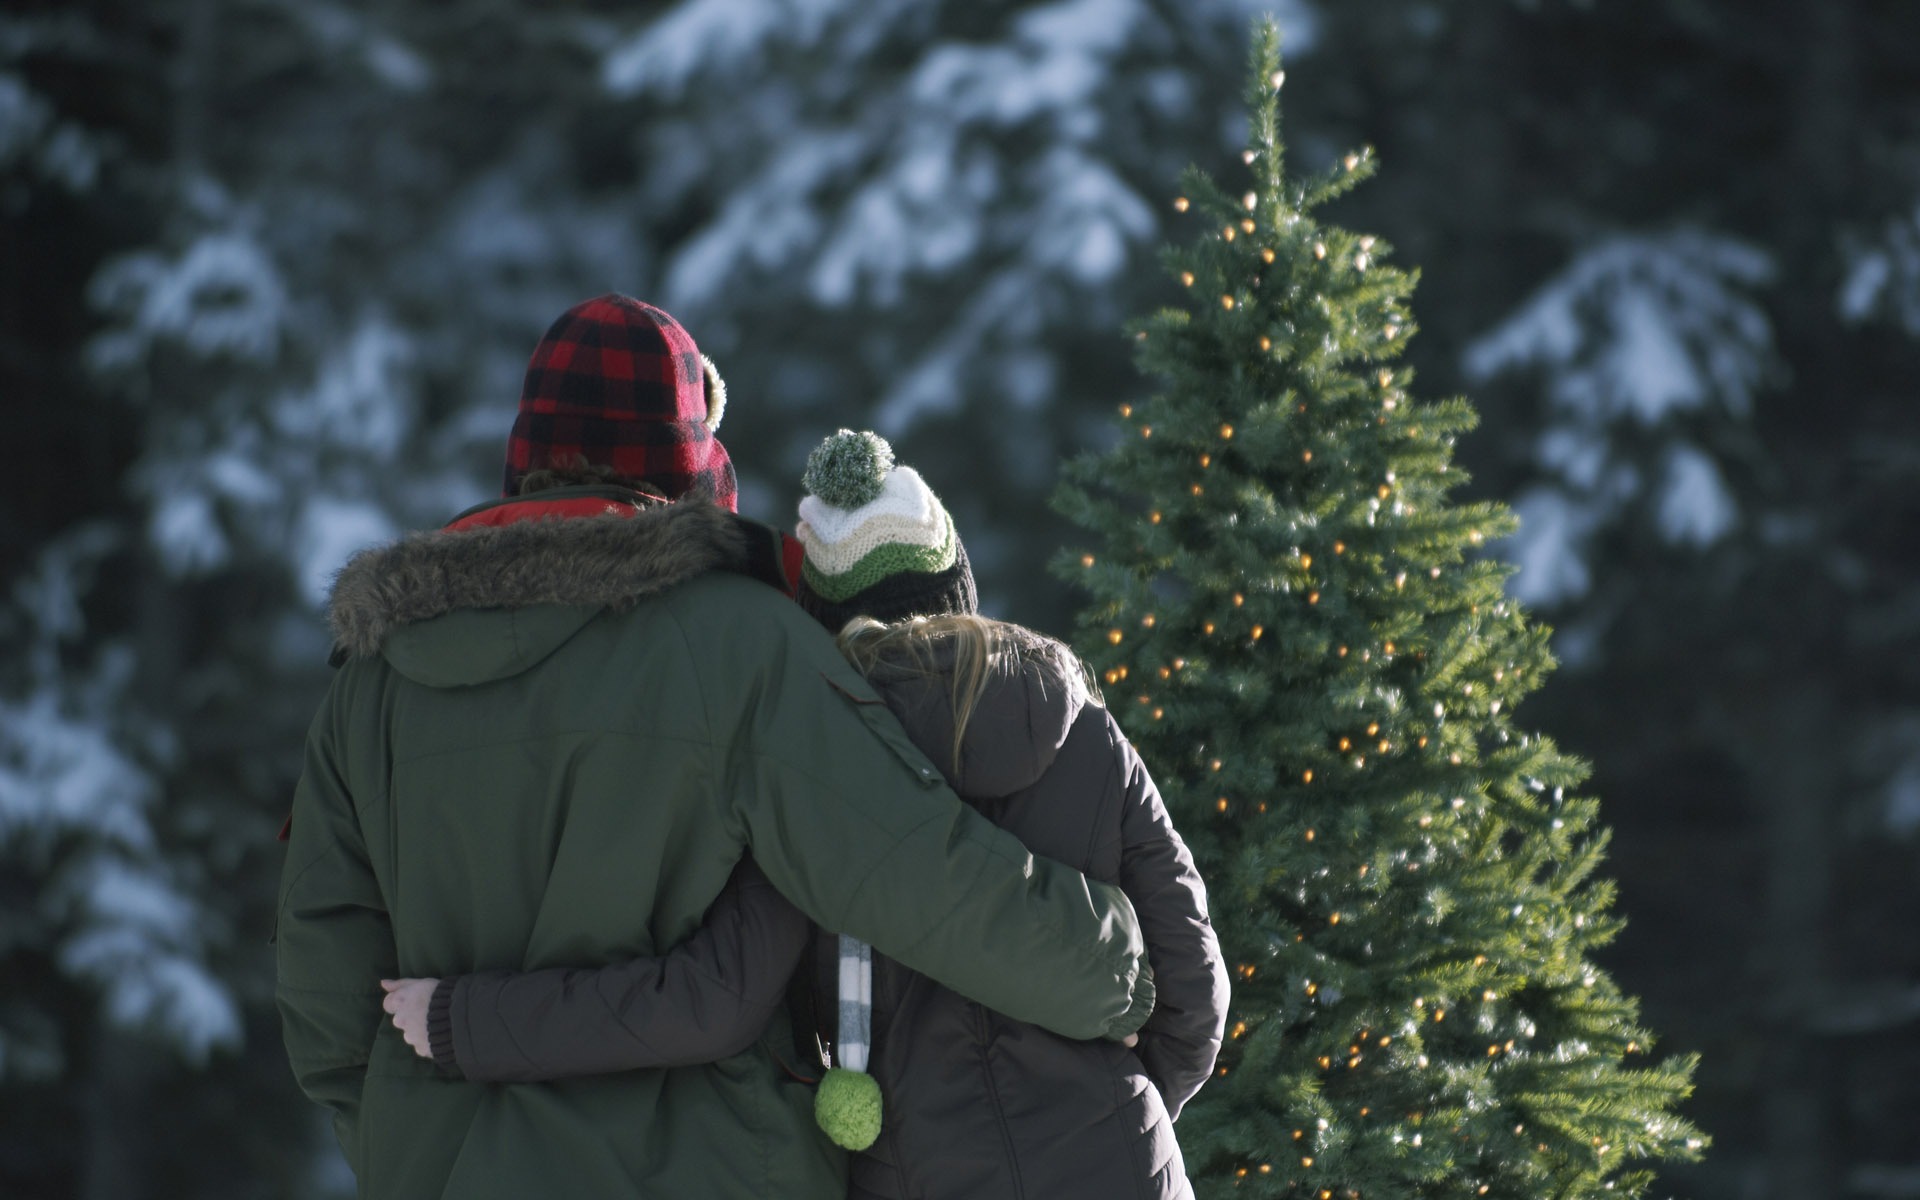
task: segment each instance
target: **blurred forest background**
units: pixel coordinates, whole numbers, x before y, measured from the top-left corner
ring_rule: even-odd
[[[732,391],[722,436],[742,469],[743,512],[789,524],[805,450],[837,426],[876,427],[942,492],[962,526],[991,610],[1064,633],[1070,596],[1040,566],[1069,531],[1046,507],[1060,458],[1112,438],[1114,405],[1143,393],[1119,326],[1174,295],[1155,260],[1183,164],[1241,179],[1239,82],[1250,15],[1277,6],[1287,38],[1286,130],[1297,172],[1373,144],[1382,175],[1327,215],[1424,270],[1411,355],[1421,396],[1471,395],[1485,422],[1459,449],[1476,495],[1509,500],[1523,517],[1512,590],[1551,624],[1562,665],[1523,718],[1594,763],[1628,928],[1607,963],[1670,1050],[1704,1055],[1690,1116],[1716,1139],[1705,1162],[1666,1174],[1658,1191],[1703,1199],[1920,1196],[1920,405],[1920,6],[1900,0],[1285,0],[694,0],[648,5],[582,0],[6,0],[0,28],[0,1193],[10,1197],[330,1197],[351,1192],[319,1118],[292,1089],[271,1004],[270,920],[285,815],[305,725],[327,682],[322,598],[348,553],[491,496],[525,357],[547,322],[575,300],[617,289],[668,307],[719,363]]]

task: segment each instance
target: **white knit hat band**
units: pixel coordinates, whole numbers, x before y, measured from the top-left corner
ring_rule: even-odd
[[[840,575],[850,570],[868,554],[884,545],[912,546],[945,551],[943,566],[951,561],[952,524],[946,513],[940,511],[934,524],[923,523],[895,515],[881,515],[863,522],[847,536],[836,542],[823,541],[809,522],[802,521],[796,534],[804,546],[807,560],[817,572],[828,575]]]
[[[932,538],[943,535],[944,510],[919,474],[910,467],[896,466],[888,475],[877,498],[864,505],[851,509],[837,508],[810,494],[799,502],[799,517],[811,528],[816,539],[823,544],[838,543],[865,523],[881,516],[899,517],[928,529]]]

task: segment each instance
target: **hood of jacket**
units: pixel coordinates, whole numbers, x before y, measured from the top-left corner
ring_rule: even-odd
[[[543,660],[602,611],[620,609],[711,570],[749,571],[753,537],[747,523],[711,503],[692,501],[646,508],[609,504],[604,515],[523,519],[417,533],[355,555],[338,574],[327,614],[339,655],[362,658],[382,654],[403,676],[433,687],[467,686],[513,676]],[[592,490],[562,488],[512,502],[533,514]]]
[[[988,668],[985,686],[964,728],[957,765],[954,758],[954,655],[950,644],[935,644],[931,660],[923,664],[898,658],[880,662],[868,677],[909,734],[947,774],[954,789],[963,796],[988,800],[1008,796],[1034,785],[1053,762],[1075,720],[1090,698],[1078,661],[1067,647],[1052,639],[1033,635],[1020,640],[1018,651],[997,656]]]

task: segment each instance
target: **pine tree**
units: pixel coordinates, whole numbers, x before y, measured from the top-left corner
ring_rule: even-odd
[[[634,173],[635,219],[660,235],[656,299],[689,325],[739,396],[767,398],[724,436],[742,475],[743,510],[776,523],[791,520],[803,453],[836,425],[875,428],[947,490],[989,603],[1000,614],[1051,627],[1067,620],[1065,596],[1031,571],[1068,531],[1043,504],[1064,447],[1080,443],[1131,379],[1125,358],[1111,353],[1121,320],[1152,302],[1139,292],[1166,216],[1147,198],[1194,153],[1206,162],[1231,156],[1226,128],[1235,99],[1203,84],[1240,55],[1245,10],[1232,0],[1030,0],[989,6],[964,0],[810,0],[799,20],[788,5],[682,0],[629,37],[605,42],[609,102],[643,133]],[[1302,3],[1278,4],[1298,40],[1309,40],[1314,20]]]
[[[1692,1060],[1652,1062],[1636,1006],[1591,959],[1621,928],[1599,868],[1607,840],[1594,800],[1577,794],[1586,765],[1513,723],[1513,708],[1552,668],[1547,632],[1503,593],[1509,568],[1482,555],[1481,544],[1513,531],[1513,518],[1500,504],[1454,502],[1453,442],[1477,420],[1467,400],[1419,401],[1398,358],[1411,332],[1411,274],[1385,265],[1386,243],[1318,222],[1312,214],[1374,172],[1371,152],[1356,152],[1304,184],[1283,174],[1277,31],[1257,28],[1249,81],[1251,190],[1239,199],[1192,168],[1174,205],[1200,232],[1165,261],[1193,299],[1137,325],[1139,366],[1159,384],[1152,399],[1120,407],[1125,434],[1115,448],[1070,464],[1057,505],[1099,543],[1061,556],[1059,569],[1089,593],[1078,640],[1167,797],[1205,875],[1235,990],[1219,1071],[1178,1126],[1189,1169],[1204,1195],[1318,1198],[1433,1196],[1536,1198],[1637,1194],[1651,1179],[1650,1160],[1695,1158],[1704,1139],[1672,1110],[1690,1089]]]

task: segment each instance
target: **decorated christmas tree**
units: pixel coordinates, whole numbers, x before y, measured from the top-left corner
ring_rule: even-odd
[[[1283,173],[1278,35],[1270,23],[1256,28],[1249,88],[1248,188],[1241,195],[1190,169],[1174,205],[1193,225],[1192,239],[1164,256],[1191,299],[1136,326],[1138,361],[1158,391],[1120,409],[1125,435],[1114,449],[1071,464],[1057,504],[1093,537],[1058,565],[1087,594],[1078,641],[1169,801],[1206,877],[1235,992],[1218,1073],[1177,1127],[1200,1195],[1346,1200],[1417,1196],[1510,1199],[1637,1195],[1656,1160],[1694,1158],[1704,1139],[1673,1111],[1690,1089],[1691,1060],[1654,1061],[1636,1008],[1591,957],[1619,931],[1611,886],[1596,875],[1608,839],[1594,800],[1577,793],[1587,767],[1514,721],[1514,708],[1551,670],[1547,633],[1503,593],[1510,570],[1482,550],[1515,526],[1502,505],[1448,500],[1464,475],[1451,462],[1454,442],[1477,418],[1466,400],[1419,401],[1398,358],[1412,330],[1410,274],[1386,265],[1386,243],[1317,222],[1314,211],[1368,178],[1375,163],[1360,150],[1303,183]]]

